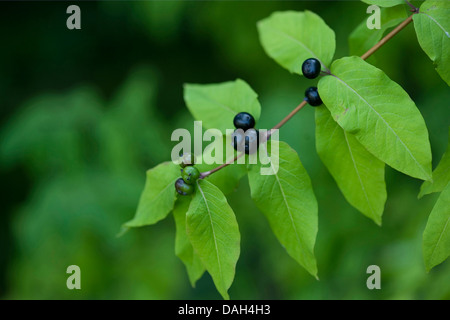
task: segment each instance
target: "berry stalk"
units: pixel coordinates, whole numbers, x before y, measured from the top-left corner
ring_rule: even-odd
[[[241,152],[241,153],[234,157],[233,160],[232,160],[221,165],[211,170],[204,172],[200,173],[200,175],[198,179],[203,179],[214,173],[227,166],[234,163],[235,161],[244,155],[244,152]]]

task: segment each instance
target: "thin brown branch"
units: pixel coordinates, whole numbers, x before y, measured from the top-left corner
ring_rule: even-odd
[[[402,30],[410,23],[411,23],[413,15],[411,15],[400,24],[388,34],[383,38],[375,45],[364,54],[360,57],[364,60],[368,58],[379,49],[392,38],[398,33]]]
[[[203,179],[214,173],[231,164],[232,164],[238,159],[243,156],[244,152],[241,152],[241,153],[234,157],[233,160],[227,162],[211,170],[204,172],[200,173],[200,175],[199,179]]]
[[[281,128],[284,124],[288,121],[299,111],[305,106],[307,105],[307,102],[308,101],[304,100],[292,111],[282,120],[275,126],[273,127],[271,131],[274,130]]]

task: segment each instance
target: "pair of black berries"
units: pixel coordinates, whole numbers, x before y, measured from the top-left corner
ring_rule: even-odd
[[[314,58],[309,58],[303,62],[302,67],[302,72],[305,77],[309,79],[314,79],[320,74],[321,70],[321,65],[320,61]],[[317,87],[309,87],[305,92],[305,100],[312,106],[318,106],[323,103],[320,97],[318,92]]]
[[[240,112],[234,117],[233,122],[236,129],[232,135],[232,143],[235,150],[239,151],[243,151],[247,154],[251,154],[255,152],[258,148],[259,144],[259,131],[254,128],[255,124],[255,120],[253,116],[246,112]]]
[[[200,173],[198,169],[194,166],[195,162],[195,157],[192,153],[188,153],[182,155],[180,159],[181,174],[181,178],[177,179],[175,183],[175,188],[178,194],[182,195],[186,195],[191,194],[194,190],[194,184],[196,180],[200,177]]]

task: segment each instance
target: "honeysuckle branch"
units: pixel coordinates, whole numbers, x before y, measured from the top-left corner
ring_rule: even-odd
[[[305,100],[303,100],[297,107],[275,126],[269,131],[272,132],[277,129],[279,129],[288,121],[299,111],[305,106],[306,106],[308,102]],[[271,132],[269,135],[270,136]]]
[[[375,45],[364,54],[360,57],[364,60],[365,60],[378,50],[386,43],[398,33],[402,30],[410,23],[411,23],[413,15],[411,15],[400,24],[387,35],[384,37]]]
[[[270,130],[268,131],[267,132],[266,136],[261,139],[260,143],[262,143],[268,140],[274,131],[280,128],[288,121],[299,111],[305,106],[307,105],[307,101],[303,100],[299,105],[284,118],[275,126]],[[200,173],[199,179],[203,179],[229,165],[235,163],[235,161],[244,155],[244,152],[242,152],[236,156],[231,160],[211,170]]]
[[[211,170],[200,173],[199,179],[203,179],[216,172],[229,165],[234,163],[238,159],[244,155],[244,152],[242,152],[236,156],[231,160]]]
[[[411,8],[413,14],[407,18],[389,33],[370,49],[365,53],[361,57],[361,59],[366,60],[403,29],[412,22],[413,15],[419,13],[419,9],[414,6],[407,1],[406,2]],[[275,130],[279,129],[283,126],[308,103],[305,98],[301,103],[276,125],[270,130],[267,133],[266,137],[259,142],[261,143],[267,141]],[[211,170],[204,172],[200,173],[199,179],[203,179],[235,162],[238,159],[244,155],[243,151],[231,160]],[[331,73],[327,67],[326,71],[321,71],[321,75],[324,76],[331,75]]]

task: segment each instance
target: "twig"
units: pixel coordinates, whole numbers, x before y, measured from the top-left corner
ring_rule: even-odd
[[[379,49],[387,42],[408,25],[412,20],[412,14],[400,24],[364,54],[360,57],[364,60],[368,58]],[[308,101],[304,100],[293,110],[283,119],[267,133],[265,140],[268,140],[274,130],[279,129],[295,115],[299,111],[305,106],[306,106]],[[234,157],[234,159],[211,170],[201,173],[199,179],[203,179],[229,165],[234,163],[239,158],[245,154],[243,152]],[[418,13],[418,10],[411,10],[415,13],[413,14]],[[332,74],[327,70],[329,72],[323,72],[327,75]],[[412,8],[415,9],[414,5]],[[410,2],[406,1],[408,4]]]
[[[364,54],[360,57],[364,60],[368,58],[379,49],[387,42],[398,33],[408,25],[412,20],[412,16],[414,15],[411,15],[387,35],[383,38],[375,45]]]
[[[238,159],[244,155],[244,152],[241,152],[241,153],[234,157],[233,160],[227,162],[211,170],[204,172],[200,173],[199,179],[203,179],[214,173],[231,164],[232,164]]]
[[[305,106],[307,105],[307,101],[305,100],[303,100],[297,107],[275,126],[270,130],[272,131],[280,128],[288,121],[299,111]]]
[[[411,12],[417,13],[419,12],[419,8],[416,7],[411,3],[407,0],[405,0],[405,1],[410,8],[411,8]]]

